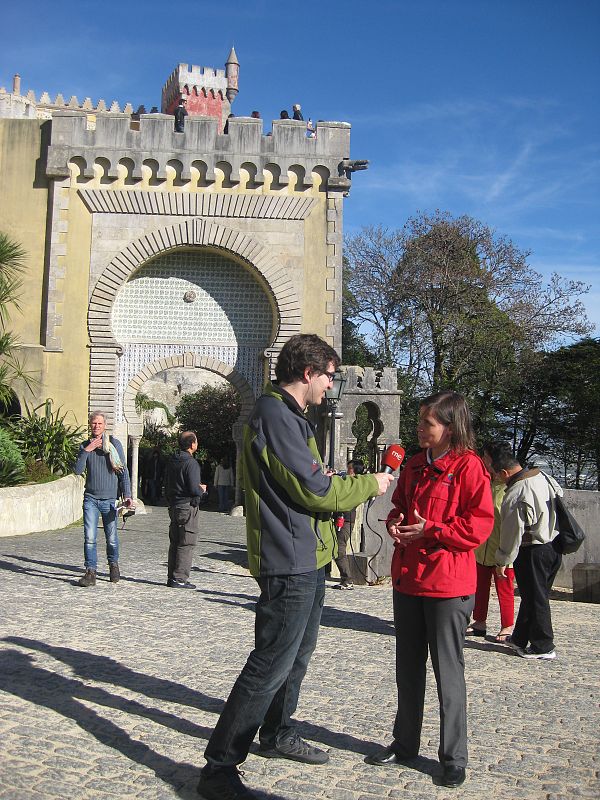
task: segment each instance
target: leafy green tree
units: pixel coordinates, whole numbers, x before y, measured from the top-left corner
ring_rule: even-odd
[[[234,456],[235,448],[232,437],[232,427],[241,412],[241,403],[237,391],[231,386],[214,386],[205,385],[200,391],[184,396],[176,408],[176,415],[182,430],[191,430],[196,432],[200,447],[204,448],[212,459],[219,460],[226,455],[230,457]]]
[[[22,274],[24,270],[25,256],[25,251],[5,234],[0,231],[0,411],[10,406],[13,396],[12,385],[19,379],[23,380],[27,386],[31,388],[33,381],[31,376],[23,369],[23,365],[18,357],[18,339],[7,327],[10,321],[10,315],[11,305],[15,310],[20,310],[19,300],[22,287]]]
[[[582,283],[564,280],[555,274],[547,287],[527,263],[528,254],[475,219],[465,216],[455,218],[439,211],[410,218],[402,230],[393,232],[383,228],[367,228],[346,241],[347,293],[352,297],[348,317],[359,326],[364,324],[383,363],[402,369],[412,394],[435,391],[448,386],[471,394],[477,385],[494,391],[518,364],[521,350],[537,350],[553,345],[561,336],[586,334],[591,329],[579,297],[588,290]]]
[[[532,455],[540,456],[549,463],[554,473],[567,486],[578,489],[593,488],[600,490],[599,478],[600,470],[600,339],[585,338],[571,345],[541,354],[523,384],[514,415],[515,427],[513,440],[517,454],[523,464]]]

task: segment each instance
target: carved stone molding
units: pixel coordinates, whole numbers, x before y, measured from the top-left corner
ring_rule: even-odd
[[[303,220],[308,217],[316,202],[314,198],[302,196],[243,194],[220,192],[206,193],[158,192],[144,191],[79,189],[79,194],[88,209],[93,213],[100,213],[217,217],[264,219]]]

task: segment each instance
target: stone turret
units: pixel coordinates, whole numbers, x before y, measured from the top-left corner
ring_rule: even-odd
[[[226,68],[225,73],[227,80],[227,84],[226,97],[231,106],[238,92],[239,68],[239,63],[233,45],[232,47],[226,63]]]

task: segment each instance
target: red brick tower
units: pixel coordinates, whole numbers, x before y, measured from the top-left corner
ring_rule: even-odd
[[[163,113],[172,114],[182,96],[186,101],[188,115],[210,116],[217,119],[221,130],[231,110],[231,105],[238,93],[239,63],[233,46],[226,62],[226,69],[222,70],[192,65],[190,69],[188,64],[179,64],[166,81],[162,91],[162,102],[161,109]]]

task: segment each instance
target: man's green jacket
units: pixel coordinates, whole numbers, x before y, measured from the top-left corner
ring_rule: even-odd
[[[269,383],[258,400],[245,428],[242,458],[242,482],[245,492],[248,552],[250,571],[254,577],[265,576],[301,574],[321,568],[331,561],[337,543],[331,513],[350,510],[378,493],[378,482],[372,474],[346,477],[324,475],[313,428],[295,399],[276,384]]]

